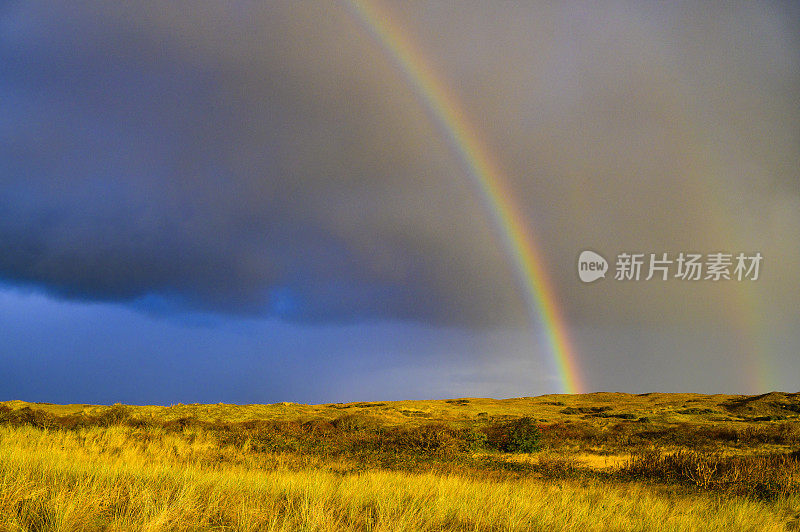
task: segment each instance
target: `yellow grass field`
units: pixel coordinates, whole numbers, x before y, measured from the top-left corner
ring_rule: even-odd
[[[0,530],[312,530],[316,531],[487,530],[792,530],[800,525],[799,396],[791,394],[770,394],[758,397],[675,394],[591,394],[498,400],[476,399],[321,405],[218,405],[130,406],[54,405],[13,402],[0,403]],[[522,433],[537,447],[530,453],[513,447]]]

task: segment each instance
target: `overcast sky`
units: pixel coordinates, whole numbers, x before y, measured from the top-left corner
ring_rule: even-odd
[[[511,397],[557,392],[560,386],[538,315],[526,308],[522,284],[492,218],[447,136],[396,62],[346,2],[10,2],[0,3],[0,398],[60,402],[312,402],[477,396]],[[504,171],[529,230],[535,234],[573,341],[586,390],[751,393],[779,389],[796,392],[800,369],[800,40],[798,3],[586,3],[371,2],[418,49],[455,97]],[[758,280],[614,281],[615,257],[624,253],[762,253]],[[578,280],[577,256],[588,248],[609,259],[611,274],[589,285]]]

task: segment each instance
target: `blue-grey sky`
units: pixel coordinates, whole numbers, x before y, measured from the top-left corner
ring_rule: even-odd
[[[446,136],[408,79],[347,3],[245,2],[9,2],[0,5],[0,400],[110,403],[330,401],[468,396],[506,397],[554,392],[561,388],[539,317],[527,308],[522,285],[485,202]],[[374,2],[423,54],[459,102],[502,168],[529,230],[536,234],[588,390],[750,392],[796,388],[800,256],[800,47],[796,3],[679,4],[494,4]],[[596,250],[612,261],[621,252],[762,253],[764,260],[758,281],[579,282],[575,262],[582,249]]]

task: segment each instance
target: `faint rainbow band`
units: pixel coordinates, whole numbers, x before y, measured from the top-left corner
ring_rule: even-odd
[[[577,357],[569,337],[567,324],[559,307],[557,296],[544,268],[541,252],[514,199],[501,169],[491,156],[490,151],[468,119],[454,94],[435,74],[422,54],[404,34],[388,13],[380,11],[371,2],[348,0],[348,4],[356,17],[380,44],[397,64],[413,87],[421,101],[441,128],[458,156],[469,170],[469,176],[480,191],[484,202],[510,256],[518,277],[523,286],[526,303],[532,318],[539,317],[558,376],[562,391],[566,393],[581,393],[585,390],[577,364]]]

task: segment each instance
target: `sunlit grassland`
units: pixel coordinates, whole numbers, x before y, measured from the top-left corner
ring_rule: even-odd
[[[553,405],[560,411],[583,407],[589,414],[559,414],[542,423],[541,450],[534,453],[511,453],[494,450],[498,431],[522,414],[544,417],[533,398],[527,411],[520,402],[503,414],[502,401],[472,400],[398,405],[394,403],[326,406],[282,405],[244,407],[199,405],[174,407],[74,407],[14,403],[0,423],[0,530],[549,530],[785,530],[796,525],[800,505],[792,453],[800,439],[795,417],[756,423],[714,405],[696,409],[697,427],[683,425],[686,415],[664,411],[655,415],[678,416],[674,425],[638,422],[647,409],[631,402],[599,414],[636,410],[636,418],[595,416],[590,398],[571,406]],[[720,457],[759,456],[775,456],[789,462],[778,488],[741,495],[721,472],[730,465]],[[708,471],[713,467],[707,486],[693,481],[694,467]],[[685,453],[674,459],[659,460],[678,447]],[[661,438],[664,448],[655,451],[649,439]],[[731,418],[725,422],[706,419],[725,413]],[[473,434],[488,434],[488,440],[475,443]],[[766,487],[778,477],[759,479]],[[687,411],[682,402],[673,409]]]
[[[10,428],[0,428],[0,526],[7,530],[44,529],[48,530],[213,529],[258,530],[612,530],[782,530],[781,518],[785,508],[796,500],[768,504],[756,501],[681,494],[633,483],[610,486],[596,481],[549,481],[533,478],[486,480],[456,476],[379,470],[346,474],[311,468],[296,470],[276,459],[263,464],[218,465],[209,462],[210,442],[173,438],[151,448],[132,445],[125,429],[90,429],[85,435],[44,431],[30,427]]]

